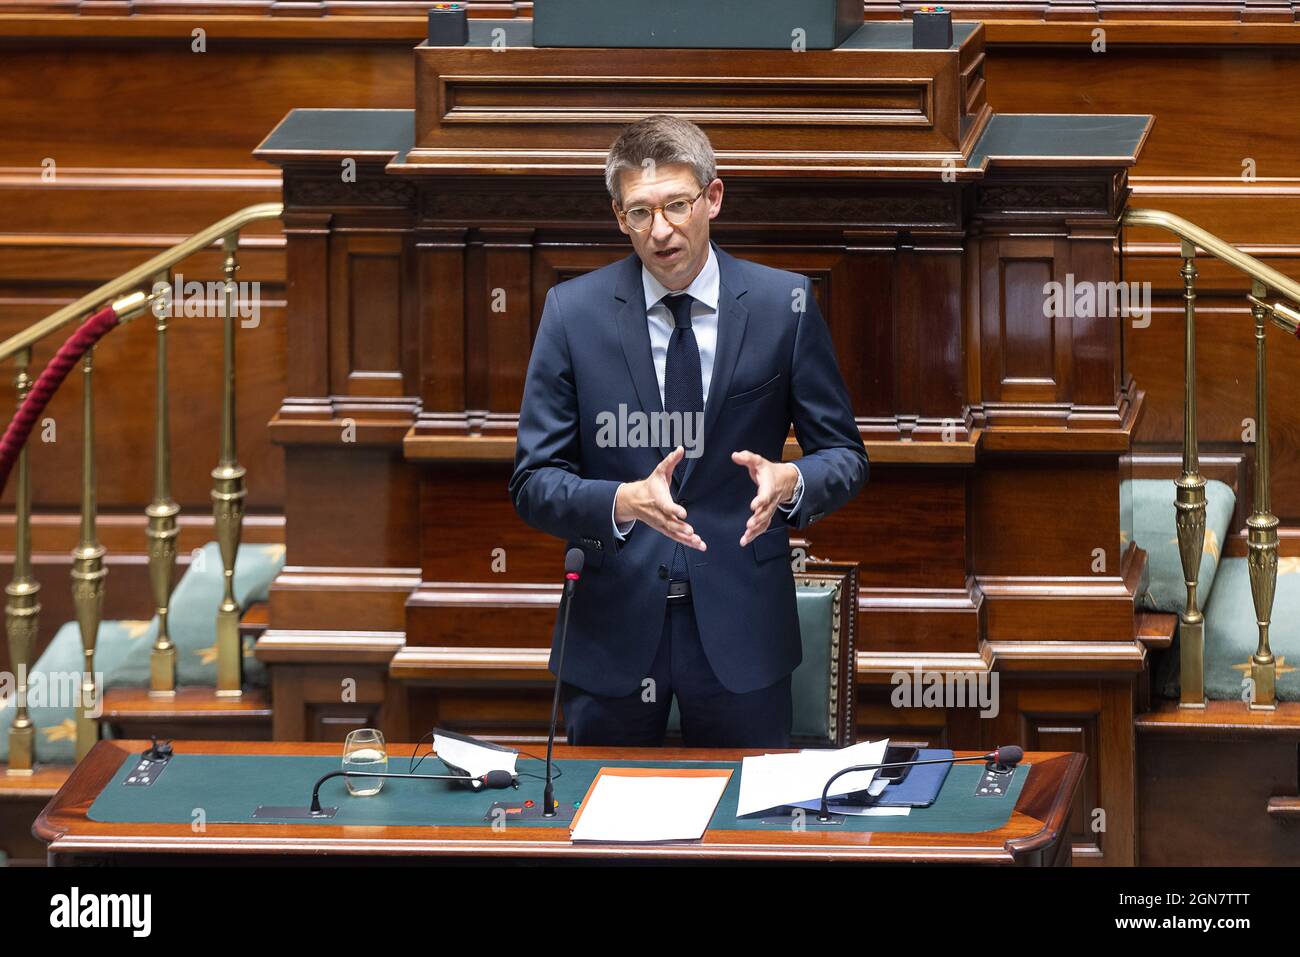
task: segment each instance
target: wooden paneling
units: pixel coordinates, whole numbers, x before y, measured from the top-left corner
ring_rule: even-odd
[[[1080,30],[1077,42],[1049,49],[1023,44],[1035,31],[1021,26],[1021,46],[1000,45],[993,29],[987,69],[990,101],[995,108],[1031,112],[1148,112],[1157,118],[1138,165],[1131,171],[1132,205],[1169,210],[1212,231],[1293,278],[1300,278],[1300,244],[1294,226],[1300,211],[1300,174],[1295,163],[1300,137],[1294,124],[1278,121],[1287,111],[1287,91],[1300,81],[1300,49],[1275,32],[1265,37],[1244,27],[1218,34],[1222,42],[1192,45],[1192,37],[1173,24],[1146,30],[1156,47],[1136,46],[1121,25],[1104,24],[1111,43],[1104,53],[1090,51]],[[1125,280],[1152,284],[1151,324],[1123,322],[1126,365],[1148,397],[1136,438],[1136,451],[1177,449],[1182,443],[1183,328],[1179,250],[1175,237],[1146,228],[1126,232]],[[1247,420],[1255,420],[1253,334],[1244,277],[1210,260],[1198,260],[1198,433],[1203,450],[1253,458],[1253,444],[1242,440]],[[1285,526],[1300,523],[1300,489],[1280,479],[1300,466],[1300,403],[1293,394],[1300,349],[1279,330],[1269,329],[1269,377],[1274,509]],[[1245,8],[1240,3],[1226,3],[1185,15],[1236,20]]]

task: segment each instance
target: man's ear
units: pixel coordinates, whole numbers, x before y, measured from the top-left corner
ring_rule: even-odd
[[[708,188],[706,196],[710,203],[709,216],[710,220],[714,219],[720,214],[722,201],[724,190],[724,186],[721,179],[715,178]]]
[[[622,221],[619,215],[619,207],[617,202],[611,199],[611,209],[615,217],[616,222],[621,232],[626,235],[630,235],[629,231]]]

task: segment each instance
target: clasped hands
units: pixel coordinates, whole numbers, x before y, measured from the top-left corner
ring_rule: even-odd
[[[687,510],[671,498],[671,476],[684,457],[684,447],[678,446],[643,480],[623,484],[619,487],[615,502],[614,519],[620,524],[635,520],[646,524],[672,539],[694,549],[705,551],[708,547],[687,521]],[[751,451],[736,451],[731,457],[734,463],[747,469],[757,491],[750,504],[751,514],[739,543],[742,547],[767,530],[778,504],[788,504],[793,499],[799,476],[798,469],[790,463],[772,462]]]

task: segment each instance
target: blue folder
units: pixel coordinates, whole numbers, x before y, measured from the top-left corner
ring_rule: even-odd
[[[893,807],[928,807],[935,801],[952,765],[946,763],[940,764],[912,766],[902,781],[888,785],[872,806]],[[918,750],[917,760],[927,760],[953,757],[953,750],[923,748]]]
[[[912,766],[902,781],[888,785],[875,800],[870,799],[864,790],[849,796],[830,799],[827,806],[832,811],[843,805],[882,807],[927,807],[935,802],[952,764],[939,764]],[[951,749],[936,749],[920,748],[915,760],[930,760],[954,757]]]

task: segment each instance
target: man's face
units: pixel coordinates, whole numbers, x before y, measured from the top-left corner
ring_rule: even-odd
[[[706,264],[709,247],[709,223],[720,213],[723,190],[722,181],[715,178],[692,205],[690,218],[680,226],[670,223],[662,211],[655,212],[652,225],[643,231],[634,230],[620,221],[620,230],[630,237],[635,251],[650,273],[669,290],[678,291],[686,288]],[[702,191],[689,165],[674,163],[621,172],[622,211],[639,207],[665,207],[677,200],[689,201]],[[612,204],[617,215],[619,205]]]

